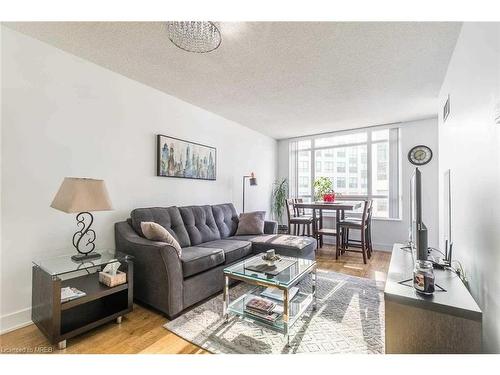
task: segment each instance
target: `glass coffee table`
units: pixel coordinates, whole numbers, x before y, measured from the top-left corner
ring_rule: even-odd
[[[231,313],[284,334],[287,345],[289,345],[289,330],[293,325],[311,305],[314,311],[316,308],[316,262],[311,260],[288,257],[280,257],[290,265],[277,274],[256,271],[264,262],[262,258],[263,254],[259,254],[224,269],[225,281],[223,295],[223,316],[227,321]],[[258,317],[247,310],[247,303],[254,298],[264,298],[278,306],[277,310],[281,312],[280,317],[273,321]],[[229,279],[242,281],[256,287],[231,302],[229,300]],[[312,278],[312,285],[311,292],[300,290],[292,296],[291,292],[294,287],[310,273]],[[283,292],[282,301],[265,297],[260,294],[270,287],[275,288]]]

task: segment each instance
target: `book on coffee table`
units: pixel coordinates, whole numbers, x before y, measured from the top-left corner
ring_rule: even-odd
[[[284,310],[278,305],[276,303],[266,299],[258,297],[254,297],[248,301],[245,306],[245,312],[250,315],[259,318],[269,321],[273,322],[280,318]]]
[[[257,297],[254,297],[246,303],[246,308],[249,309],[265,313],[270,313],[275,306],[275,303],[266,299]]]
[[[275,312],[267,313],[260,313],[256,311],[248,310],[249,309],[245,310],[246,313],[254,317],[262,319],[269,321],[274,322],[280,318],[281,316],[281,314]]]

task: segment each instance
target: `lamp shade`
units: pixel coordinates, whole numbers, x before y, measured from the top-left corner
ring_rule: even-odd
[[[65,177],[51,205],[52,208],[68,213],[73,213],[97,211],[103,211],[112,210],[111,202],[104,181],[96,179]]]

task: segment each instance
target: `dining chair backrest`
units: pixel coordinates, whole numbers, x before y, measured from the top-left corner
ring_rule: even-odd
[[[285,200],[286,204],[286,208],[288,221],[290,222],[290,221],[295,215],[295,211],[294,213],[295,208],[294,203],[294,199],[287,199]]]
[[[371,219],[372,212],[373,206],[373,200],[365,200],[364,203],[363,213],[362,216],[361,221],[362,219],[362,225],[364,226],[368,225]]]
[[[372,200],[368,211],[368,217],[367,219],[369,224],[371,222],[373,210],[373,202]]]
[[[295,209],[295,215],[298,216],[305,215],[305,209],[303,208],[299,208],[295,206],[294,205]],[[295,198],[294,201],[294,203],[303,203],[303,198]]]

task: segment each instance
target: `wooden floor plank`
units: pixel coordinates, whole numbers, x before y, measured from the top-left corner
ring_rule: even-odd
[[[59,350],[48,342],[35,325],[31,325],[5,334],[0,336],[0,353],[6,353],[42,353],[46,352],[60,354],[70,353],[77,354],[130,354],[134,353],[161,354],[206,354],[206,351],[163,328],[168,319],[156,311],[135,304],[133,312],[124,317],[121,324],[110,323],[69,340],[66,350]],[[365,266],[360,253],[344,253],[336,262],[334,246],[325,245],[317,254],[318,269],[332,271],[375,280],[385,282],[390,259],[390,252],[374,251],[373,256]]]

